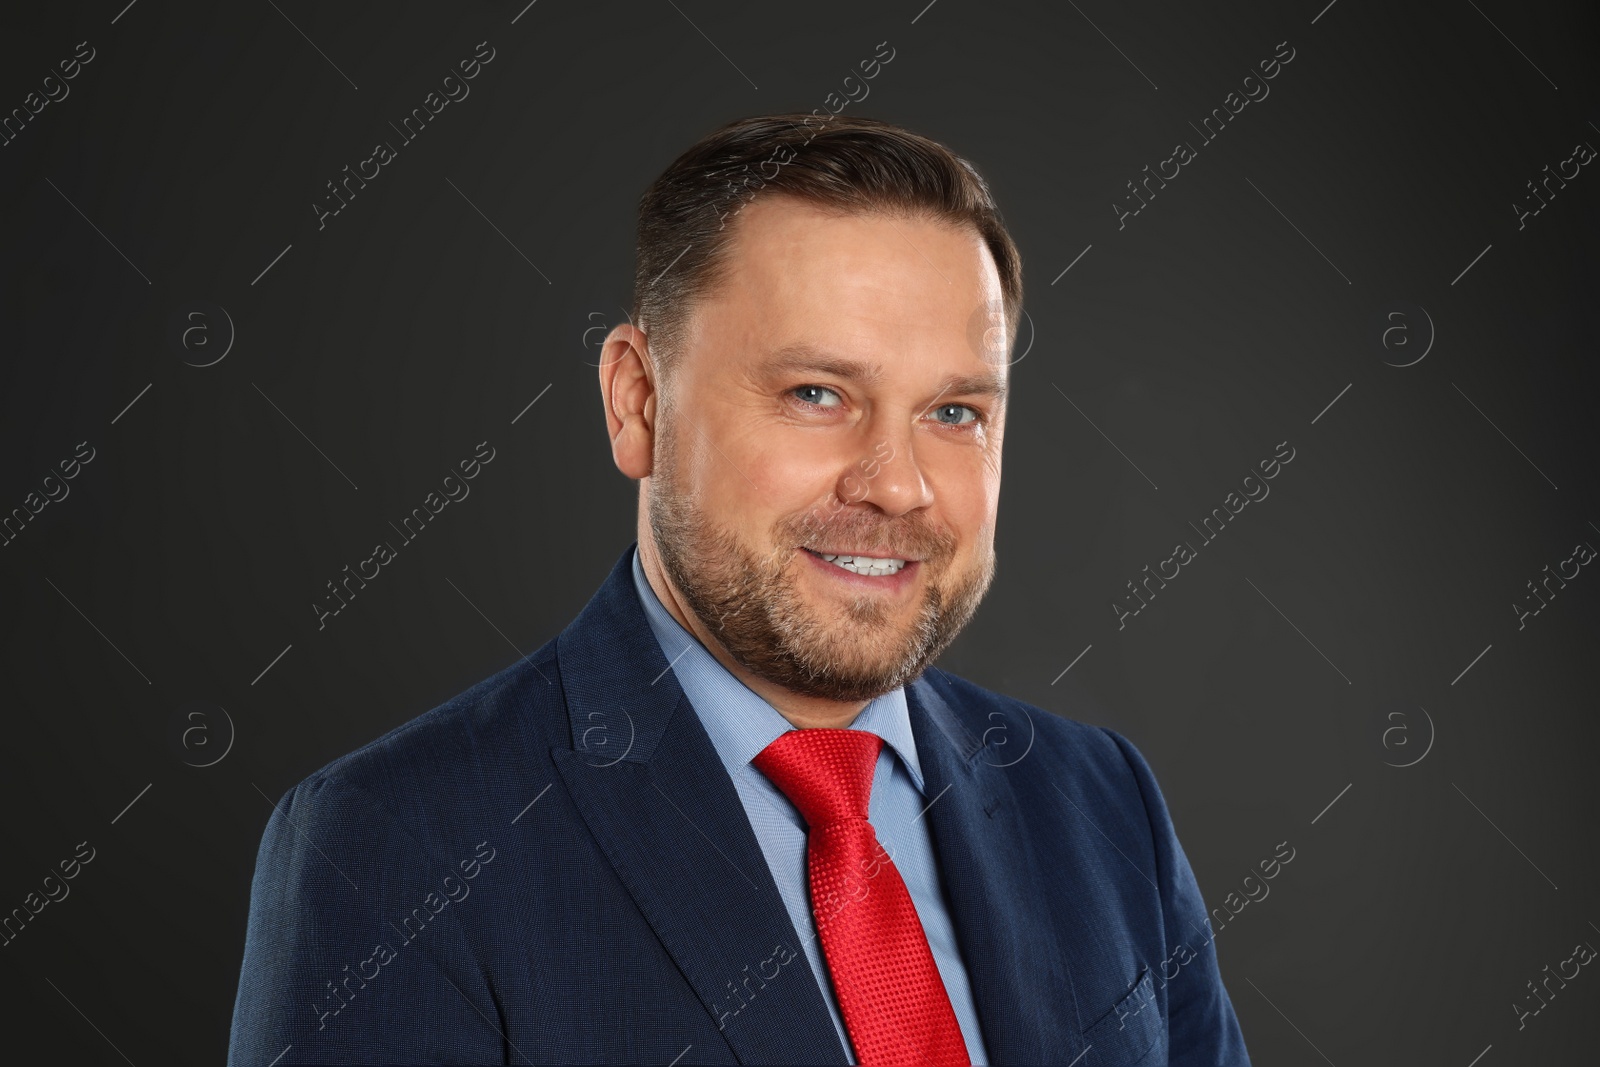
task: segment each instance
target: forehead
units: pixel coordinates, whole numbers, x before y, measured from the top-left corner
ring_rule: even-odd
[[[721,281],[696,304],[692,329],[708,347],[742,363],[799,346],[872,360],[886,366],[918,367],[933,374],[995,372],[998,368],[984,332],[996,324],[1003,291],[993,259],[976,228],[941,221],[877,213],[844,215],[789,196],[770,195],[748,204],[735,218]]]

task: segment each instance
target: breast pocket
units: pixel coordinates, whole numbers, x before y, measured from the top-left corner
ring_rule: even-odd
[[[1145,967],[1132,988],[1113,1008],[1083,1032],[1087,1054],[1085,1062],[1090,1067],[1154,1067],[1167,1064],[1167,1035],[1165,1022],[1155,996],[1153,972]]]

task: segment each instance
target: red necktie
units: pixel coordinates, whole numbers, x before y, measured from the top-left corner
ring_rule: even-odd
[[[893,1064],[970,1065],[966,1045],[913,903],[898,870],[883,849],[867,819],[873,774],[884,739],[864,730],[816,728],[787,730],[754,758],[753,763],[797,806],[808,826],[808,863],[812,908],[837,1000],[859,1063],[865,1067]]]

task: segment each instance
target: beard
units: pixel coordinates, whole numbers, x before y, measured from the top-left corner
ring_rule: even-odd
[[[948,574],[955,551],[955,539],[915,511],[895,520],[852,511],[841,503],[777,520],[769,534],[770,552],[753,549],[732,529],[717,524],[677,487],[672,432],[659,436],[660,447],[648,487],[650,527],[662,566],[692,612],[744,670],[798,694],[841,702],[866,702],[911,682],[945,650],[971,619],[993,580],[996,562],[991,545],[965,573]],[[821,602],[797,588],[805,579],[794,573],[802,545],[884,545],[893,557],[918,559],[923,592],[907,623],[897,621],[907,613],[904,604],[878,595],[838,593]]]

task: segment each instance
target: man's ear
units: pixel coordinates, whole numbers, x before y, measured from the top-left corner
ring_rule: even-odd
[[[646,335],[632,324],[622,324],[612,329],[604,342],[599,363],[599,374],[607,425],[615,464],[624,475],[637,481],[651,474],[657,405],[657,395]]]

